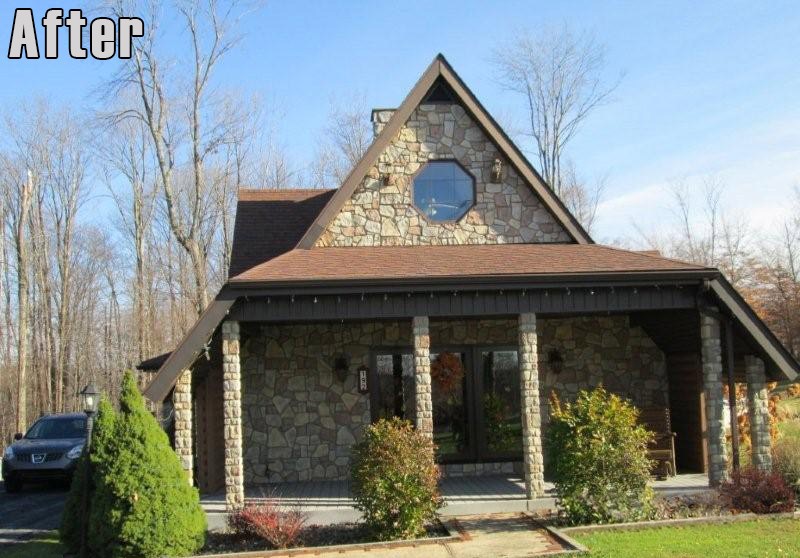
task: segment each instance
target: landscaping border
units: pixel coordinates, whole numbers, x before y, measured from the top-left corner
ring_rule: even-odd
[[[435,544],[462,542],[470,538],[457,523],[454,519],[438,520],[444,529],[448,532],[448,536],[442,536],[392,541],[342,544],[336,545],[310,546],[285,549],[194,555],[187,558],[279,558],[300,555],[319,554],[325,552],[343,552],[357,550],[366,551],[390,548],[425,546]]]
[[[673,527],[710,524],[719,524],[758,520],[800,519],[800,511],[769,514],[744,513],[742,514],[658,520],[609,524],[589,525],[559,528],[552,528],[560,537],[572,540],[569,536],[570,534],[617,530],[626,531],[643,530],[664,527]]]

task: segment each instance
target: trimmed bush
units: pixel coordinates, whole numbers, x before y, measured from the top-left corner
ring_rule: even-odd
[[[91,555],[98,558],[135,556],[145,558],[165,556],[180,556],[195,554],[204,545],[206,525],[197,490],[190,486],[177,456],[171,448],[167,437],[153,416],[147,411],[132,374],[128,371],[123,379],[119,414],[98,421],[90,455],[94,486],[91,504],[89,543]]]
[[[788,485],[794,490],[796,495],[800,496],[800,439],[786,436],[781,438],[774,444],[773,451],[773,467],[774,471],[780,474]]]
[[[555,394],[551,397],[551,416],[547,439],[549,463],[555,485],[558,502],[567,524],[605,523],[640,520],[651,514],[653,494],[647,483],[650,477],[651,463],[647,456],[647,447],[653,435],[637,423],[638,411],[626,401],[599,387],[591,391],[581,391],[574,403],[561,403]]]
[[[69,552],[79,554],[83,525],[83,496],[86,485],[86,469],[89,465],[89,455],[85,450],[76,467],[63,513],[59,532],[61,541]],[[113,423],[115,416],[115,412],[107,400],[103,399],[100,403],[97,414],[94,420],[94,433],[92,439],[92,452],[102,454],[106,453],[108,443],[113,434]],[[92,495],[95,489],[91,473],[88,480],[87,514],[91,514]]]
[[[246,506],[229,514],[227,520],[229,530],[239,535],[246,536],[255,536],[267,542],[276,549],[283,549],[296,545],[308,517],[298,510],[284,510],[276,502],[268,500],[264,503]]]
[[[754,468],[749,468],[737,472],[733,472],[729,481],[724,482],[720,487],[720,492],[734,510],[759,514],[789,512],[794,510],[795,494],[780,474],[764,471]]]
[[[356,506],[363,514],[366,523],[379,540],[388,540],[419,537],[425,533],[425,525],[433,520],[442,503],[438,490],[439,471],[434,460],[434,445],[432,441],[415,430],[409,422],[393,418],[389,420],[382,419],[367,428],[363,440],[353,447],[352,460],[352,476],[353,492]]]

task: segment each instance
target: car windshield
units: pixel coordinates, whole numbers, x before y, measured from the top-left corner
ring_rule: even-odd
[[[46,418],[35,423],[26,434],[25,438],[30,439],[58,439],[81,438],[85,437],[86,433],[86,418]]]

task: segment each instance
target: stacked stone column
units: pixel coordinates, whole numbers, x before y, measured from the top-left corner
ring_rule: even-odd
[[[244,479],[242,441],[242,406],[239,323],[234,321],[225,321],[222,325],[223,386],[224,445],[225,449],[225,479],[226,507],[229,511],[234,509],[241,508],[244,504]]]
[[[745,359],[745,366],[752,452],[751,458],[753,467],[768,471],[772,469],[771,442],[768,393],[764,362],[758,357],[747,355]]]
[[[523,452],[523,461],[526,491],[528,499],[544,496],[543,456],[541,434],[541,418],[539,388],[538,357],[538,340],[535,314],[531,313],[519,314],[518,332],[519,340],[519,355]]]
[[[701,349],[707,432],[708,466],[709,485],[717,486],[727,477],[727,462],[726,439],[724,416],[723,373],[722,356],[722,349],[719,320],[715,317],[701,313],[700,319],[701,333]]]
[[[173,404],[175,433],[174,440],[175,450],[180,459],[182,466],[188,477],[189,483],[193,485],[193,414],[191,389],[192,381],[192,372],[187,369],[181,373],[173,391]]]
[[[412,327],[414,352],[415,425],[417,430],[432,438],[433,430],[430,352],[430,341],[429,318],[425,316],[413,317]]]

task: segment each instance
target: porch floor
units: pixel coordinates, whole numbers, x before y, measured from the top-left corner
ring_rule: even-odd
[[[540,510],[556,507],[552,483],[545,483],[545,497],[530,500],[526,498],[523,480],[518,476],[486,475],[484,476],[448,477],[441,480],[440,488],[446,504],[441,511],[442,515],[467,515],[477,513],[493,513]],[[253,503],[269,499],[274,500],[287,507],[300,507],[309,514],[311,522],[324,523],[356,520],[358,516],[350,496],[350,481],[309,481],[266,484],[246,487],[246,500]],[[651,484],[658,494],[676,495],[708,490],[708,479],[706,474],[680,474],[665,480],[654,480]],[[202,505],[207,514],[224,514],[225,502],[224,492],[202,496]],[[209,517],[210,527],[213,522]]]

